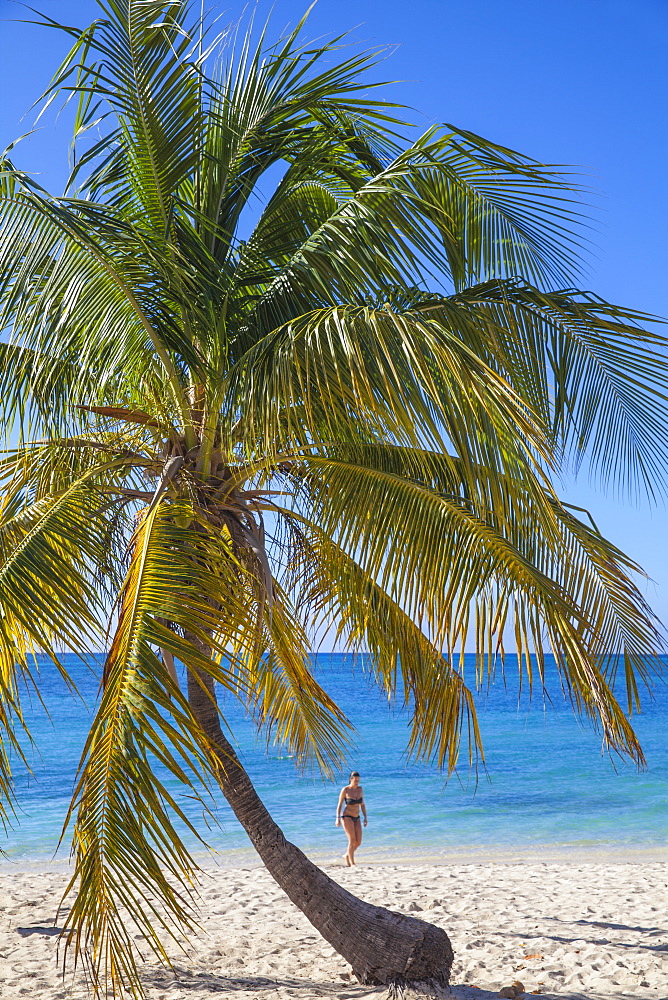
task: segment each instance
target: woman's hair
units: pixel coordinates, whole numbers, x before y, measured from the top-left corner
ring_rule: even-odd
[[[349,780],[353,778],[354,777],[360,777],[360,776],[359,772],[355,771],[351,771],[349,776]]]

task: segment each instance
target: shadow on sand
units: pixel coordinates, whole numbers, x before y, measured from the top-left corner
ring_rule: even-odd
[[[410,989],[405,991],[390,991],[385,987],[371,988],[354,983],[339,982],[335,983],[297,977],[284,977],[274,978],[259,976],[248,977],[225,976],[208,973],[193,973],[176,966],[173,973],[167,973],[163,970],[146,970],[143,979],[147,986],[158,987],[178,987],[184,993],[189,992],[195,1000],[199,996],[216,993],[232,997],[236,994],[254,995],[263,1000],[280,996],[283,992],[295,1000],[313,1000],[318,997],[340,1000],[389,1000],[426,1000],[425,994]],[[445,991],[439,994],[439,1000],[499,1000],[497,991],[492,991],[465,984],[453,984],[449,992]],[[596,1000],[595,995],[561,991],[558,995],[548,991],[539,993],[541,1000]],[[533,1000],[533,994],[525,994],[525,1000]]]

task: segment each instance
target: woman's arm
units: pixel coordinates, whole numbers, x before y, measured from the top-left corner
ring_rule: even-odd
[[[361,804],[361,810],[363,814],[364,818],[364,826],[367,826],[367,813],[365,803],[363,798]]]
[[[338,826],[340,825],[340,817],[341,809],[346,793],[346,786],[341,791],[339,796],[337,808],[336,813],[335,825]]]

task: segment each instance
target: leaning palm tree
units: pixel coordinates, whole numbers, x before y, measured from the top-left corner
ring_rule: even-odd
[[[208,33],[184,2],[100,0],[100,20],[79,33],[47,97],[66,93],[76,105],[73,173],[64,197],[53,197],[5,158],[1,180],[0,295],[3,329],[0,391],[6,428],[19,436],[1,459],[0,582],[0,777],[6,810],[11,809],[11,758],[21,753],[20,689],[40,681],[31,666],[36,653],[60,663],[63,646],[85,655],[111,621],[99,703],[82,759],[72,804],[75,901],[65,924],[66,945],[87,964],[94,987],[143,991],[134,951],[137,933],[166,961],[169,937],[195,926],[190,894],[198,869],[179,832],[179,820],[198,835],[173,790],[174,778],[203,801],[219,786],[273,877],[364,982],[446,981],[453,956],[446,934],[427,923],[368,905],[342,889],[285,839],[255,792],[225,733],[217,686],[240,699],[268,736],[289,747],[299,763],[332,774],[344,759],[352,726],[311,673],[311,636],[334,626],[341,646],[365,651],[365,666],[386,694],[403,698],[411,710],[410,754],[452,770],[466,735],[469,759],[481,754],[474,704],[462,670],[465,642],[476,646],[478,683],[503,656],[503,640],[512,636],[527,683],[544,684],[544,649],[551,649],[572,705],[598,725],[607,746],[643,761],[629,718],[662,636],[633,580],[634,564],[557,496],[551,482],[568,463],[585,462],[603,480],[654,492],[666,485],[666,341],[646,329],[646,318],[569,287],[579,262],[575,195],[556,171],[454,127],[432,129],[410,143],[398,109],[378,99],[367,81],[375,54],[337,56],[338,43],[303,44],[303,25],[273,45],[259,31]],[[617,671],[626,675],[626,711],[612,694]]]

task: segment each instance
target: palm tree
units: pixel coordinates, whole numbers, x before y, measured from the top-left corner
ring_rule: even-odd
[[[399,109],[376,98],[367,76],[378,54],[337,55],[339,42],[303,43],[303,25],[271,45],[264,32],[206,29],[184,2],[100,0],[100,19],[79,33],[48,94],[75,98],[74,170],[64,197],[53,197],[6,159],[1,177],[0,298],[6,341],[1,344],[0,389],[5,424],[20,440],[3,454],[0,535],[0,673],[3,734],[0,771],[6,811],[11,809],[11,757],[20,751],[20,688],[39,680],[31,666],[35,652],[59,661],[63,645],[84,655],[112,620],[100,701],[85,748],[72,805],[75,901],[66,922],[66,945],[87,962],[93,983],[143,993],[133,946],[137,932],[164,961],[167,937],[194,926],[191,891],[198,869],[177,831],[177,818],[196,831],[169,789],[174,777],[203,801],[219,785],[271,874],[364,982],[447,980],[453,953],[445,933],[425,922],[368,905],[342,889],[285,839],[258,797],[223,730],[216,685],[239,697],[266,733],[327,775],[341,767],[351,725],[310,672],[309,635],[334,623],[345,648],[366,650],[366,666],[385,693],[405,699],[412,713],[409,753],[452,770],[466,733],[470,760],[482,752],[472,696],[463,676],[463,644],[475,641],[479,682],[503,656],[504,635],[515,637],[520,671],[531,684],[544,684],[544,649],[551,649],[573,706],[599,726],[606,744],[642,763],[642,750],[612,690],[618,670],[625,674],[629,715],[662,636],[631,576],[638,567],[556,495],[551,481],[568,463],[584,461],[603,481],[655,491],[664,487],[667,455],[665,342],[640,315],[569,287],[578,268],[577,196],[556,171],[455,127],[434,128],[409,143]],[[181,690],[175,660],[187,667],[187,690]]]

